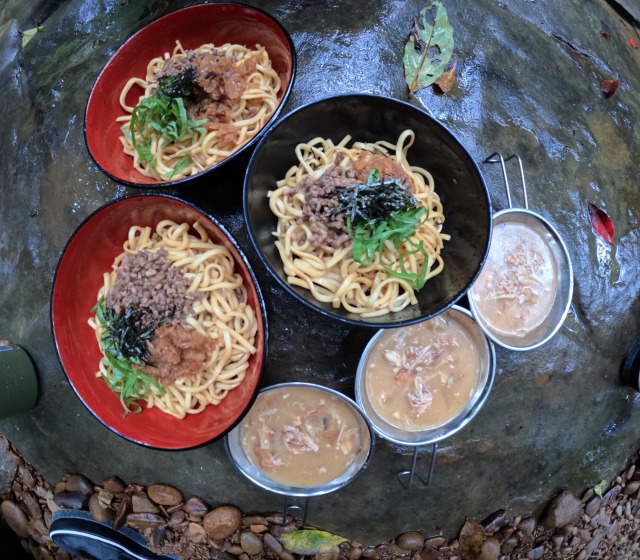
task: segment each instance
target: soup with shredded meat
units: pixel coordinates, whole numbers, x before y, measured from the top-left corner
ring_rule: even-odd
[[[336,396],[321,390],[308,387],[283,387],[261,393],[240,426],[240,438],[242,446],[252,464],[267,477],[277,482],[291,486],[310,488],[330,482],[342,475],[350,467],[363,444],[363,438],[357,416],[349,404]]]
[[[557,265],[550,246],[539,233],[527,225],[507,222],[495,227],[487,261],[471,292],[471,296],[479,317],[486,323],[489,329],[497,333],[524,337],[543,322],[551,310],[557,289]]]
[[[462,412],[473,397],[480,379],[481,361],[479,352],[471,336],[463,325],[451,317],[440,316],[433,319],[398,329],[391,329],[384,332],[377,341],[368,358],[365,371],[365,389],[371,405],[380,417],[398,428],[408,431],[419,431],[441,426]]]

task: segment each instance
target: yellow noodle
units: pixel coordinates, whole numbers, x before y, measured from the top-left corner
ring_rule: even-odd
[[[131,114],[135,107],[126,103],[127,96],[132,88],[143,89],[143,94],[139,97],[139,101],[154,94],[157,88],[157,75],[161,70],[165,60],[171,58],[176,59],[186,56],[186,51],[178,40],[172,54],[166,52],[163,56],[152,59],[148,64],[145,78],[133,77],[128,80],[120,94],[120,105],[126,114],[116,120],[122,123],[123,134],[120,139],[124,152],[133,157],[133,166],[145,176],[175,181],[195,174],[218,163],[231,155],[255,136],[265,125],[277,108],[279,103],[278,94],[281,88],[281,79],[273,69],[266,49],[258,44],[253,50],[240,45],[226,44],[219,46],[206,44],[192,50],[197,53],[221,51],[230,57],[236,57],[240,66],[246,60],[256,60],[258,70],[249,76],[247,87],[239,104],[231,109],[231,123],[238,130],[239,138],[233,147],[219,145],[219,130],[213,130],[202,133],[195,131],[177,143],[169,143],[156,133],[152,133],[151,151],[154,155],[156,170],[147,162],[141,160],[131,141],[130,134]],[[180,171],[171,176],[178,163],[186,155],[190,155],[191,162]]]
[[[371,264],[358,263],[352,258],[352,242],[341,248],[334,248],[326,244],[314,246],[310,243],[311,231],[302,217],[305,203],[303,192],[291,193],[305,176],[317,178],[334,165],[340,153],[344,156],[338,165],[347,166],[364,151],[385,155],[399,162],[412,181],[410,190],[414,196],[428,211],[428,219],[418,226],[411,240],[415,243],[421,242],[429,257],[427,280],[441,273],[444,265],[441,255],[443,243],[449,236],[441,232],[444,219],[442,205],[434,187],[433,177],[426,169],[408,164],[407,152],[416,138],[413,130],[405,130],[395,143],[381,141],[373,143],[354,143],[350,148],[351,136],[346,136],[337,145],[331,140],[318,137],[296,146],[295,152],[298,163],[289,169],[282,180],[277,182],[277,189],[268,193],[270,209],[279,220],[273,234],[289,284],[309,289],[315,299],[330,304],[335,308],[343,307],[353,313],[366,317],[375,317],[400,310],[417,303],[415,291],[406,280],[390,274],[384,267],[400,272],[401,259],[407,271],[416,275],[425,262],[422,254],[409,251],[402,257],[389,241],[383,252],[376,254]]]
[[[166,220],[159,223],[155,229],[133,226],[123,247],[124,252],[116,257],[111,272],[104,274],[104,283],[98,294],[98,299],[106,294],[115,281],[117,269],[125,255],[143,250],[156,252],[164,249],[173,265],[181,268],[185,277],[192,280],[189,291],[197,291],[204,294],[203,298],[194,301],[192,314],[187,317],[185,328],[191,328],[216,341],[216,346],[207,358],[204,371],[196,375],[177,379],[175,383],[164,388],[167,392],[163,395],[155,387],[151,387],[151,393],[140,398],[146,401],[148,408],[155,407],[178,418],[202,412],[210,404],[219,404],[230,391],[243,382],[250,357],[257,351],[254,345],[258,322],[253,309],[247,302],[247,292],[240,274],[236,272],[233,256],[224,246],[214,244],[209,238],[204,228],[197,222],[192,225],[199,235],[191,235],[189,223],[179,224]],[[96,336],[99,342],[103,331],[96,318],[92,317],[88,322],[96,332]],[[97,376],[109,376],[106,359],[102,358]]]

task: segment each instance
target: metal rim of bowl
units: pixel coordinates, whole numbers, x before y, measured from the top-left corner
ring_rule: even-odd
[[[510,214],[522,214],[530,216],[542,225],[557,243],[565,260],[568,288],[567,286],[566,301],[562,306],[562,311],[550,331],[540,339],[523,346],[518,346],[510,344],[488,327],[481,318],[475,305],[472,295],[474,285],[469,290],[469,304],[472,315],[478,325],[489,339],[501,347],[514,351],[528,351],[539,347],[547,342],[558,332],[565,320],[571,304],[573,292],[573,268],[566,245],[557,231],[549,222],[537,213],[527,209],[519,208],[509,208],[498,212],[492,217],[492,231],[496,226],[496,220]],[[560,290],[555,293],[557,299]],[[555,298],[552,307],[557,304]],[[559,268],[562,263],[556,262]],[[474,283],[478,281],[480,274]]]
[[[263,489],[285,496],[306,498],[323,495],[339,490],[354,480],[364,469],[368,464],[372,456],[374,444],[374,433],[366,416],[357,403],[337,390],[317,384],[305,382],[286,382],[267,387],[261,390],[256,399],[256,403],[261,394],[279,389],[296,387],[309,388],[326,392],[340,399],[348,405],[361,422],[361,427],[368,436],[369,442],[363,446],[365,451],[361,460],[353,462],[344,473],[332,481],[321,485],[307,488],[287,485],[274,481],[263,474],[252,464],[244,451],[240,438],[241,422],[226,435],[224,440],[227,453],[237,470],[252,482]]]
[[[364,377],[365,365],[370,352],[378,340],[388,329],[381,329],[374,335],[365,348],[358,365],[355,383],[356,400],[376,433],[381,437],[395,444],[414,447],[431,444],[446,439],[459,431],[469,423],[477,414],[484,404],[492,388],[495,379],[496,365],[495,349],[491,341],[479,326],[470,312],[466,308],[454,305],[438,316],[456,312],[462,314],[478,329],[476,334],[486,342],[487,357],[487,368],[485,381],[483,386],[478,388],[476,392],[457,420],[450,427],[442,428],[455,419],[430,429],[419,431],[407,431],[396,427],[382,419],[375,411],[372,406],[367,406],[366,391]],[[394,432],[404,433],[413,437],[404,438],[392,435],[387,432],[390,427]],[[373,414],[367,414],[370,408]]]

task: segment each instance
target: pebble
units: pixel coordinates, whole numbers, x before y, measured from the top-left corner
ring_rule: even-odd
[[[240,545],[243,551],[251,556],[260,555],[263,553],[264,547],[260,538],[254,533],[250,531],[246,530],[241,532],[240,537]]]
[[[140,530],[152,528],[152,527],[165,524],[164,519],[160,515],[152,513],[131,513],[126,516],[126,524],[130,527]]]
[[[632,481],[627,483],[624,487],[621,492],[624,495],[629,495],[633,494],[639,490],[640,486],[640,481]]]
[[[433,537],[427,538],[424,545],[436,548],[445,544],[446,543],[446,539],[444,537],[440,536],[435,536]]]
[[[84,494],[91,494],[94,492],[94,488],[93,484],[89,479],[82,475],[74,474],[69,476],[66,482],[66,492],[76,492]]]
[[[590,517],[594,517],[597,513],[602,503],[602,498],[598,497],[599,496],[595,496],[588,500],[585,506],[585,514]]]
[[[141,493],[136,493],[131,497],[132,503],[132,509],[134,513],[158,513],[161,511],[159,509],[151,500],[146,494],[139,492]]]
[[[518,546],[519,542],[518,538],[514,536],[507,539],[503,542],[501,546],[501,550],[502,554],[509,554]]]
[[[93,519],[99,522],[107,522],[111,520],[115,517],[115,510],[109,507],[105,507],[100,501],[98,495],[95,494],[91,496],[88,505],[89,511]]]
[[[123,493],[126,487],[125,483],[117,476],[108,476],[103,482],[103,489],[115,495]]]
[[[477,560],[497,560],[500,554],[501,550],[500,543],[496,538],[492,536],[488,536],[482,546],[481,552]]]
[[[252,515],[254,516],[244,516],[242,519],[242,524],[247,527],[254,525],[261,525],[268,526],[268,520],[263,516]]]
[[[195,496],[190,498],[185,502],[184,506],[184,510],[188,515],[193,516],[204,516],[209,510],[208,506],[203,500]]]
[[[157,504],[168,506],[175,506],[183,501],[182,493],[177,489],[171,486],[164,484],[153,484],[147,489],[148,497]]]
[[[362,548],[357,546],[350,546],[346,551],[345,555],[347,559],[348,560],[359,560],[362,556]]]
[[[221,506],[207,513],[203,520],[203,525],[208,535],[213,539],[223,539],[234,533],[240,526],[242,517],[242,513],[236,506]]]
[[[35,495],[30,492],[28,492],[23,495],[22,500],[25,505],[28,509],[31,517],[42,518],[43,513],[38,500]]]
[[[264,534],[264,546],[268,551],[277,556],[283,551],[283,547],[281,543],[272,535],[269,533]]]
[[[203,526],[197,523],[193,522],[189,523],[185,532],[185,536],[192,542],[195,544],[205,543],[208,539],[208,536]]]
[[[426,546],[420,554],[420,560],[440,560],[443,558],[443,554],[437,549],[432,547]]]
[[[397,546],[401,549],[408,551],[417,551],[422,549],[425,543],[424,536],[421,532],[416,531],[412,531],[403,534],[399,536],[396,542]]]
[[[80,492],[62,492],[53,496],[53,500],[59,508],[80,509],[86,508],[88,504],[91,494],[88,494]]]
[[[524,535],[531,536],[533,533],[536,525],[536,521],[534,517],[528,516],[523,519],[518,525],[518,530],[524,534]]]
[[[28,528],[29,524],[29,520],[17,503],[11,500],[6,500],[1,503],[0,509],[3,517],[11,529],[21,538],[25,538],[29,536],[29,532]]]
[[[558,529],[574,522],[580,518],[582,514],[582,504],[580,500],[567,489],[553,498],[548,505],[541,521],[541,525],[547,528]]]

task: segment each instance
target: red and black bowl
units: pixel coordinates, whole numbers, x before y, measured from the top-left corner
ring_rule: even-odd
[[[266,360],[268,335],[265,304],[258,284],[246,257],[235,240],[216,220],[190,204],[174,197],[152,194],[144,194],[116,200],[96,210],[76,230],[62,252],[53,283],[51,305],[51,323],[55,346],[62,367],[73,390],[88,410],[105,426],[127,440],[147,447],[166,450],[182,450],[198,447],[222,437],[240,421],[255,399]],[[247,291],[248,304],[253,308],[258,324],[255,344],[257,352],[251,356],[243,383],[234,389],[217,405],[208,405],[202,412],[178,419],[155,408],[144,408],[140,413],[124,415],[124,409],[118,397],[97,374],[102,356],[94,330],[88,323],[97,300],[97,294],[103,283],[103,273],[110,271],[115,257],[123,251],[123,244],[132,225],[153,226],[166,219],[181,223],[198,221],[204,227],[212,241],[227,248],[233,256],[236,270],[241,276]]]
[[[135,33],[115,52],[99,75],[90,93],[85,114],[85,141],[90,155],[98,167],[112,179],[124,185],[141,188],[177,187],[186,183],[200,182],[208,174],[252,149],[264,130],[277,118],[291,92],[296,68],[296,53],[291,37],[278,21],[262,10],[236,3],[214,3],[195,5],[172,12],[152,22]],[[278,107],[263,129],[247,143],[227,158],[195,175],[174,181],[168,181],[144,176],[134,168],[132,157],[124,153],[119,138],[122,134],[117,118],[126,115],[119,102],[121,91],[129,79],[135,76],[144,78],[150,60],[174,49],[177,39],[185,49],[193,49],[205,44],[221,45],[226,43],[239,44],[252,48],[257,44],[264,46],[282,82]],[[129,105],[136,105],[138,92],[131,91],[127,100]]]

